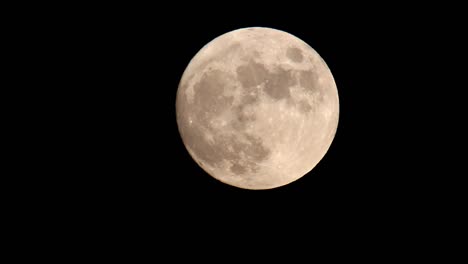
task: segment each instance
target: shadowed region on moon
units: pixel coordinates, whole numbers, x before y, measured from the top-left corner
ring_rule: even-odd
[[[315,64],[303,58],[320,57],[313,50],[292,35],[277,30],[261,28],[249,28],[228,33],[212,41],[197,54],[187,68],[179,86],[176,105],[178,127],[184,143],[192,157],[212,176],[228,184],[247,189],[268,189],[284,185],[301,177],[313,168],[324,155],[332,141],[338,121],[338,100],[336,88],[333,83],[323,84],[321,77],[331,73],[321,59]],[[324,110],[331,113],[324,118],[322,114]],[[270,39],[276,39],[276,44],[271,44]],[[325,93],[334,95],[325,98]],[[332,76],[325,79],[333,81]]]

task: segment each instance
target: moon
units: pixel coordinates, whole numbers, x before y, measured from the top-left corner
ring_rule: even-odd
[[[178,87],[176,99],[176,114],[178,129],[185,147],[195,162],[206,172],[219,181],[239,188],[255,190],[270,189],[283,186],[299,179],[312,170],[326,154],[336,134],[339,116],[339,100],[337,88],[331,72],[326,63],[316,51],[302,40],[284,31],[261,27],[252,27],[231,31],[216,38],[203,47],[193,58],[185,69]]]

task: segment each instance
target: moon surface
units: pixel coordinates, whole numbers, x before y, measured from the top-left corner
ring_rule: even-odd
[[[176,102],[176,112],[178,128],[184,144],[194,161],[211,176],[227,184],[241,188],[254,190],[274,188],[288,184],[300,178],[312,170],[324,156],[330,147],[336,132],[339,116],[339,101],[337,88],[331,72],[325,62],[315,50],[298,38],[286,32],[269,28],[253,27],[235,30],[217,37],[202,48],[192,59],[183,74],[178,88]]]

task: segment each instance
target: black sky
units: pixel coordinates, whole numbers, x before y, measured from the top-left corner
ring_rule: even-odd
[[[73,118],[83,124],[73,126],[73,147],[77,149],[75,159],[64,167],[73,175],[63,193],[76,193],[75,204],[87,206],[97,214],[115,214],[133,215],[145,223],[162,221],[172,227],[176,221],[184,231],[195,229],[196,221],[223,221],[259,226],[264,222],[288,219],[293,223],[316,220],[344,225],[355,219],[380,219],[411,214],[428,207],[433,198],[426,187],[434,184],[435,178],[429,177],[422,165],[431,148],[421,136],[426,131],[427,107],[430,102],[426,95],[434,91],[433,83],[427,83],[432,55],[424,44],[437,30],[431,16],[402,7],[361,9],[356,7],[354,12],[328,8],[318,10],[276,7],[271,9],[233,9],[222,7],[195,12],[187,8],[169,8],[156,6],[110,6],[87,9],[72,15],[71,22],[60,27],[64,53],[62,60],[76,62],[72,70],[63,72],[63,77],[71,87],[69,100],[62,103],[74,105]],[[229,31],[250,26],[272,27],[295,35],[313,47],[323,58],[333,73],[340,97],[340,117],[336,136],[327,154],[311,172],[299,180],[280,188],[262,191],[243,190],[223,184],[212,178],[193,161],[184,146],[177,130],[175,107],[177,86],[185,68],[197,51],[214,38]]]

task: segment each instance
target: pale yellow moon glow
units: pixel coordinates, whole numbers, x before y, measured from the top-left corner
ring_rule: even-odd
[[[312,170],[324,156],[330,147],[336,132],[339,116],[339,101],[337,88],[332,73],[324,61],[314,49],[298,38],[286,32],[269,28],[254,27],[231,31],[216,38],[203,47],[192,59],[183,74],[177,91],[176,110],[178,128],[184,144],[194,161],[211,176],[224,183],[241,188],[254,190],[275,188],[292,182],[300,178]]]

